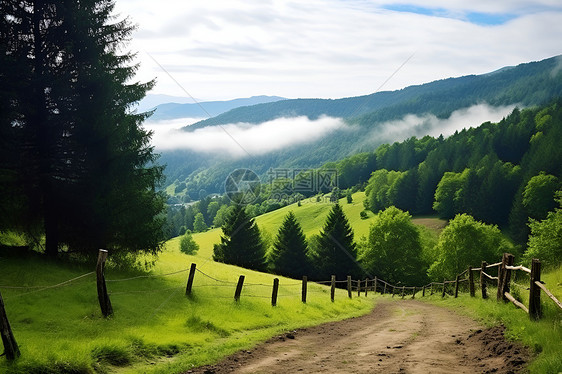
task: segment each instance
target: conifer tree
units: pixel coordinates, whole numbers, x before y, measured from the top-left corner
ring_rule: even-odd
[[[275,273],[294,278],[300,278],[304,275],[309,275],[309,260],[307,255],[308,251],[306,239],[301,227],[293,212],[291,210],[286,216],[279,230],[270,254],[269,260]]]
[[[222,228],[223,233],[220,244],[215,244],[213,258],[216,261],[239,266],[250,269],[257,270],[265,270],[265,247],[261,238],[260,232],[255,220],[248,215],[243,205],[239,204],[235,204],[233,208],[229,213]]]
[[[323,229],[318,237],[318,242],[313,255],[314,265],[317,269],[317,277],[328,280],[331,275],[336,275],[338,280],[343,280],[349,275],[357,275],[360,269],[356,262],[357,254],[353,231],[339,203],[336,203],[333,207],[328,216]]]
[[[141,99],[154,82],[143,83],[131,82],[138,67],[133,64],[134,55],[122,49],[134,29],[127,19],[119,20],[113,15],[114,0],[54,1],[29,0],[1,2],[0,36],[3,44],[0,55],[0,67],[9,74],[1,78],[7,90],[0,92],[1,125],[0,134],[7,134],[10,152],[19,152],[17,162],[0,163],[0,180],[8,178],[10,193],[18,196],[18,209],[12,211],[17,218],[25,217],[26,224],[40,228],[46,240],[45,250],[47,254],[56,255],[64,243],[74,251],[96,253],[98,248],[108,248],[118,252],[145,250],[152,252],[158,251],[163,239],[161,214],[165,199],[155,190],[162,177],[162,167],[153,164],[157,158],[150,143],[150,134],[140,124],[149,114],[132,112],[133,104]]]

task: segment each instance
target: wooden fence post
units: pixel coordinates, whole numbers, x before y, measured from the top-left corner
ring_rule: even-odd
[[[334,302],[335,295],[336,277],[337,276],[333,275],[331,277],[331,301]]]
[[[20,356],[20,352],[19,348],[12,331],[7,317],[3,300],[1,293],[0,294],[0,333],[2,340],[4,348],[4,352],[6,356],[7,360],[12,361]]]
[[[514,260],[514,256],[508,253],[504,253],[505,262],[502,257],[502,268],[503,266],[502,273],[501,286],[498,290],[498,301],[502,300],[507,301],[507,298],[505,297],[505,293],[510,291],[510,286],[511,270],[506,268],[506,266],[513,266]]]
[[[481,292],[483,300],[488,298],[487,293],[487,282],[486,278],[484,274],[486,271],[487,267],[487,263],[486,261],[482,261],[481,265],[480,278]]]
[[[365,294],[365,298],[368,294],[368,284],[369,280],[367,277],[365,280],[365,288],[364,290]]]
[[[434,293],[434,284],[435,283],[431,282],[431,286],[430,295],[433,295]]]
[[[186,287],[186,296],[187,296],[191,295],[193,282],[196,269],[196,264],[194,263],[192,263],[190,267],[189,276],[188,274],[188,279]]]
[[[377,277],[375,276],[373,284],[373,291],[376,295],[377,291]]]
[[[305,275],[302,280],[302,297],[301,299],[303,303],[306,303],[307,297],[307,276]]]
[[[457,274],[455,281],[455,287],[454,298],[457,298],[458,297],[459,281],[460,276],[458,275]]]
[[[395,295],[395,290],[396,288],[393,284],[392,287],[392,297],[396,296]]]
[[[507,266],[507,253],[503,253],[501,263],[498,268],[497,292],[496,294],[498,302],[499,301],[504,299],[503,294],[503,276],[505,269],[506,264]]]
[[[446,281],[444,278],[443,282],[442,297],[443,298],[445,297],[446,289]]]
[[[425,297],[425,292],[426,286],[424,285],[422,289],[422,297]]]
[[[415,286],[414,285],[413,290],[412,299],[416,298],[415,297],[416,291],[417,291],[417,287]]]
[[[96,269],[97,285],[98,300],[100,305],[101,311],[104,317],[108,317],[113,314],[113,310],[107,291],[104,274],[105,263],[108,256],[108,251],[103,249],[99,249]]]
[[[237,303],[240,299],[240,297],[242,290],[243,285],[245,278],[245,276],[244,275],[240,275],[236,288],[234,298],[234,299]]]
[[[361,291],[361,281],[359,278],[357,281],[357,285],[358,297],[360,297]]]
[[[402,287],[401,298],[403,299],[405,295],[405,286]]]
[[[352,296],[352,281],[351,276],[348,275],[347,278],[347,288],[348,296],[351,300]]]
[[[387,284],[385,281],[383,291],[383,295],[387,293]]]
[[[470,295],[471,297],[475,297],[475,287],[473,274],[471,265],[470,267],[469,265],[468,270],[469,289]]]
[[[273,282],[273,286],[272,293],[271,302],[272,306],[276,306],[277,302],[278,291],[279,285],[279,280],[278,278],[274,278]]]
[[[542,316],[542,310],[540,300],[540,295],[541,289],[537,286],[535,282],[541,282],[541,262],[537,259],[532,259],[531,270],[530,283],[529,306],[529,315],[531,319],[536,320],[540,319]]]

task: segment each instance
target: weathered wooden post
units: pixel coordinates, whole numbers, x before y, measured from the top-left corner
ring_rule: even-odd
[[[434,293],[434,284],[435,283],[431,282],[431,286],[430,295],[433,295]]]
[[[360,297],[361,291],[361,281],[359,278],[357,281],[357,287],[358,297]]]
[[[501,263],[498,268],[497,293],[496,292],[497,301],[503,300],[503,275],[505,271],[505,267],[507,264],[507,253],[503,253]]]
[[[487,282],[485,274],[487,267],[487,263],[486,261],[482,261],[481,265],[480,278],[481,291],[482,297],[483,299],[487,299]]]
[[[234,298],[234,299],[237,303],[240,299],[240,296],[242,291],[244,280],[245,280],[245,276],[244,275],[240,275],[236,288]]]
[[[404,299],[405,293],[405,286],[402,287],[401,298]]]
[[[17,358],[21,355],[19,348],[12,331],[7,317],[3,300],[1,293],[0,294],[0,333],[2,340],[4,348],[4,353],[6,356],[7,360],[11,361]]]
[[[195,273],[196,269],[196,264],[194,263],[192,263],[190,267],[186,288],[186,296],[187,296],[191,295],[192,291],[192,287]]]
[[[454,298],[457,298],[458,297],[459,281],[460,276],[458,275],[457,274],[455,281],[455,285]]]
[[[306,303],[307,297],[307,276],[305,275],[302,280],[302,293],[301,291],[302,296],[301,299],[303,303]]]
[[[368,294],[368,286],[369,280],[367,277],[365,280],[365,288],[364,290],[365,294],[365,298]]]
[[[443,282],[442,297],[443,298],[445,297],[446,289],[446,281],[444,278]]]
[[[470,295],[471,297],[475,297],[475,287],[473,274],[471,265],[470,267],[469,265],[468,270],[469,289]]]
[[[502,257],[502,268],[503,266],[502,274],[501,287],[498,292],[498,301],[501,300],[508,301],[506,297],[505,298],[505,293],[510,291],[510,286],[511,270],[506,268],[508,266],[513,266],[514,260],[514,255],[507,253],[504,254],[505,262]]]
[[[96,269],[97,285],[98,300],[100,305],[101,311],[104,317],[108,317],[112,315],[113,311],[111,303],[108,294],[104,275],[105,263],[107,259],[108,255],[108,251],[103,249],[99,249]]]
[[[376,295],[377,289],[377,277],[375,276],[373,284],[373,291]]]
[[[271,301],[272,306],[276,306],[277,302],[278,291],[279,285],[279,280],[278,278],[274,278],[273,283],[273,287]]]
[[[396,296],[395,295],[395,291],[396,287],[394,285],[390,286],[392,287],[392,297]]]
[[[347,288],[348,296],[351,300],[352,296],[352,281],[351,276],[348,275],[347,278]]]
[[[412,299],[416,298],[415,297],[416,291],[417,291],[417,287],[415,286],[414,285],[413,290]]]
[[[425,297],[425,292],[426,286],[425,284],[422,288],[422,297]]]
[[[387,284],[388,283],[384,282],[383,295],[387,293]]]
[[[337,276],[333,275],[331,277],[331,301],[334,302],[335,295],[336,277]]]
[[[530,283],[529,306],[529,315],[531,319],[536,320],[540,319],[542,316],[542,310],[540,300],[540,295],[541,289],[537,286],[535,282],[541,282],[541,262],[537,259],[532,259],[531,270]]]

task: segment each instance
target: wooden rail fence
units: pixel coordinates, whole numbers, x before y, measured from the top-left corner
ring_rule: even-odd
[[[531,319],[536,320],[542,318],[541,297],[541,290],[562,310],[562,304],[545,286],[541,279],[541,264],[539,260],[533,258],[530,270],[522,265],[514,266],[513,262],[514,256],[505,252],[500,263],[488,264],[484,260],[479,268],[469,267],[455,277],[455,280],[443,280],[443,282],[434,282],[421,286],[394,285],[378,277],[354,280],[349,276],[344,280],[336,281],[336,276],[332,275],[330,281],[317,281],[316,284],[330,286],[330,299],[334,303],[336,286],[346,289],[348,298],[352,298],[355,290],[360,297],[362,292],[367,296],[369,291],[374,293],[389,294],[393,297],[399,295],[402,299],[409,295],[414,299],[419,291],[424,298],[428,289],[431,296],[436,291],[440,291],[443,298],[448,292],[456,298],[459,292],[459,285],[468,281],[468,291],[471,297],[475,297],[475,279],[479,280],[482,299],[488,298],[488,285],[494,283],[497,287],[497,300],[511,303],[528,313]],[[104,317],[111,316],[114,312],[109,298],[104,271],[108,252],[100,249],[95,273],[98,297],[101,312]],[[4,348],[4,354],[8,360],[13,360],[20,356],[20,352],[9,323],[4,306],[4,301],[0,292],[0,331]],[[204,273],[193,262],[189,269],[185,291],[186,297],[191,297],[194,292],[194,281],[197,271],[202,275],[226,286],[235,286],[234,301],[238,303],[241,299],[245,280],[245,275],[240,275],[237,283],[221,280]],[[516,299],[510,291],[512,274],[516,271],[521,271],[529,275],[529,303],[528,307]],[[0,286],[0,288],[38,288],[35,292],[67,285],[76,280],[91,275],[94,271],[52,286],[17,287],[11,286]],[[308,302],[308,276],[303,276],[302,281],[290,285],[301,285],[300,297],[303,304]],[[274,277],[271,295],[271,304],[274,308],[278,303],[280,280]],[[140,278],[159,277],[155,275],[148,275],[111,281],[128,281]],[[493,276],[487,273],[497,266],[497,276]],[[186,269],[159,276],[164,276],[176,274],[187,271]],[[474,277],[474,272],[479,272],[479,277]],[[262,284],[252,284],[256,286],[270,286]],[[448,285],[454,285],[452,291]],[[253,297],[266,297],[253,295]]]

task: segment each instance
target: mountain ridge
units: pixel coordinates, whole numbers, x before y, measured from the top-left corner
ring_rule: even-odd
[[[276,96],[260,95],[258,96],[252,96],[248,98],[238,98],[230,100],[220,101],[212,101],[184,103],[169,102],[160,104],[150,109],[155,111],[150,118],[151,121],[176,119],[183,118],[204,118],[213,117],[236,108],[249,106],[286,100],[286,98]]]
[[[562,95],[562,85],[556,86],[556,92],[545,92],[551,78],[549,72],[554,70],[559,66],[562,56],[558,55],[544,60],[522,63],[516,66],[507,66],[485,74],[446,78],[422,84],[409,86],[398,90],[377,92],[366,95],[336,99],[289,99],[277,102],[260,104],[249,107],[241,107],[198,122],[182,129],[186,131],[191,131],[208,126],[223,125],[231,123],[245,123],[256,124],[284,117],[305,116],[312,120],[324,115],[342,118],[358,123],[387,121],[397,119],[406,114],[420,114],[431,113],[440,118],[450,115],[454,110],[484,102],[494,106],[519,103],[524,106],[535,105],[546,102],[550,97]],[[536,82],[525,81],[532,76]],[[451,104],[452,96],[456,98],[456,102]]]

